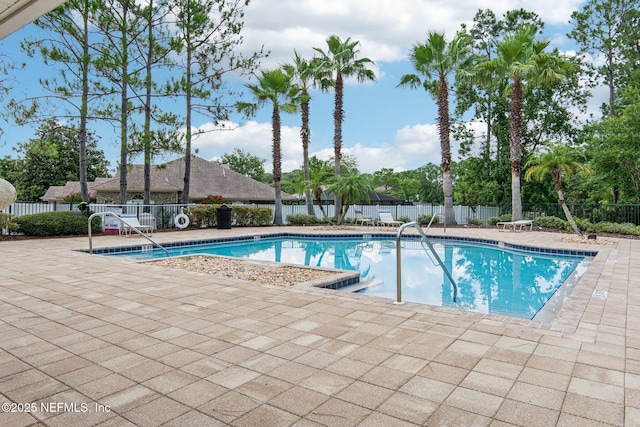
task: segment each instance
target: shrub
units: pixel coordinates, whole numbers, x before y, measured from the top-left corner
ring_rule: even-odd
[[[484,225],[482,220],[479,219],[474,217],[467,217],[467,223],[471,225],[480,226]]]
[[[406,223],[410,222],[410,218],[407,216],[401,216],[397,218],[397,221],[404,222],[402,223]]]
[[[192,207],[185,208],[183,212],[189,217],[190,223],[190,227],[201,228],[206,228],[215,227],[217,223],[217,211],[218,205],[213,205],[207,204],[209,205],[190,206]]]
[[[488,225],[492,225],[491,226],[495,225],[499,222],[507,222],[512,220],[512,215],[510,214],[505,214],[495,217],[490,217],[488,220]]]
[[[629,235],[640,235],[640,226],[637,226],[631,223],[623,223],[601,222],[593,225],[589,231],[604,233],[620,234]]]
[[[421,226],[424,225],[424,226],[428,225],[431,221],[432,217],[435,216],[435,219],[434,219],[432,224],[436,224],[440,223],[440,219],[439,215],[435,214],[428,215],[424,214],[425,215],[419,215],[417,219],[417,221]]]
[[[0,212],[0,233],[2,233],[6,230],[9,233],[17,231],[19,227],[18,224],[13,221],[11,215]]]
[[[16,217],[14,221],[18,226],[18,231],[28,236],[48,236],[71,235],[87,235],[87,216],[79,212],[65,211],[53,211]],[[97,232],[101,231],[101,218],[95,217],[92,221],[92,232]]]
[[[202,200],[201,204],[214,204],[221,205],[227,203],[226,199],[223,196],[219,195],[215,195],[209,194],[206,198]]]
[[[236,226],[265,226],[271,224],[272,220],[272,212],[270,208],[262,207],[234,206],[232,208],[232,221],[234,221]]]
[[[63,204],[64,203],[75,203],[82,202],[82,196],[80,192],[75,192],[68,195],[62,199]]]
[[[315,215],[301,214],[292,214],[286,216],[287,222],[291,225],[298,225],[317,224],[320,222]]]
[[[232,223],[236,226],[261,226],[270,225],[272,218],[272,213],[271,208],[243,206],[232,206],[231,217]],[[184,209],[184,213],[189,217],[191,226],[198,228],[209,228],[216,227],[217,223],[217,210],[221,205],[208,204],[204,205],[192,206]]]
[[[553,229],[566,230],[571,229],[570,224],[566,221],[557,217],[553,216],[546,216],[542,217],[538,217],[534,219],[534,225],[538,227]]]

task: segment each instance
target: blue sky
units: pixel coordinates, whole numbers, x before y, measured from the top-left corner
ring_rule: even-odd
[[[407,58],[413,44],[424,41],[428,30],[444,31],[450,39],[464,22],[469,26],[478,9],[491,9],[500,18],[505,11],[522,8],[536,12],[545,23],[545,37],[552,41],[552,46],[568,53],[575,51],[575,47],[565,34],[571,30],[570,15],[584,4],[584,0],[539,0],[535,2],[516,0],[460,0],[455,2],[439,0],[252,0],[245,12],[244,49],[249,52],[259,49],[261,45],[272,53],[262,63],[262,68],[270,69],[290,61],[295,50],[305,58],[314,55],[312,47],[326,48],[325,39],[332,34],[360,41],[360,55],[375,60],[376,83],[358,84],[348,81],[345,90],[345,120],[343,126],[343,153],[355,156],[361,172],[372,172],[385,167],[398,171],[417,168],[429,162],[440,164],[436,104],[424,90],[396,89],[401,76],[414,70]],[[193,144],[201,157],[212,160],[239,148],[266,160],[265,167],[268,172],[271,167],[271,134],[270,109],[266,107],[249,121],[237,115],[231,118],[232,131],[210,132],[200,136]],[[310,153],[326,159],[333,154],[333,92],[325,93],[313,91],[311,105],[311,122],[312,136]],[[300,117],[296,115],[283,115],[283,170],[288,171],[300,167],[302,160],[302,150],[299,138]],[[37,76],[47,71],[38,57],[28,62],[12,95],[19,93],[29,94],[37,88]],[[4,134],[0,138],[0,156],[14,155],[10,147],[32,135],[34,130],[0,122]],[[111,128],[100,129],[99,145],[114,169],[119,157],[118,136]],[[34,31],[34,25],[30,25],[1,41],[2,52],[18,58],[19,42]],[[213,125],[202,118],[193,127],[212,130]],[[592,103],[595,112],[602,99],[597,91]],[[454,160],[458,159],[456,151],[457,144],[453,140]],[[160,163],[176,156],[156,160]]]

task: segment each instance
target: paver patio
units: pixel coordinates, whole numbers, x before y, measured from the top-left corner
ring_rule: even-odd
[[[87,237],[0,242],[0,426],[277,426],[352,425],[375,426],[445,425],[456,426],[541,426],[640,425],[640,240],[610,238],[611,244],[571,242],[566,235],[541,232],[499,233],[494,229],[449,228],[446,235],[493,239],[533,246],[599,251],[597,256],[552,323],[540,323],[409,303],[399,306],[386,299],[321,289],[286,289],[172,269],[75,251],[88,248]],[[161,242],[280,232],[333,233],[337,231],[294,227],[187,231],[153,234]],[[141,237],[96,236],[93,247],[140,244]],[[444,229],[432,229],[429,234],[444,234]]]

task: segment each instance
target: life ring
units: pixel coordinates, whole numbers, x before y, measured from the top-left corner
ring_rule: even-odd
[[[174,223],[177,228],[182,229],[187,228],[190,222],[190,221],[188,216],[183,213],[179,213],[181,214],[176,215],[174,219]]]

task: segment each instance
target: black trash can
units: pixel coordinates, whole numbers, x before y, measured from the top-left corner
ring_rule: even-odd
[[[226,205],[221,205],[217,210],[217,229],[231,229],[232,220],[231,213],[232,209]]]

